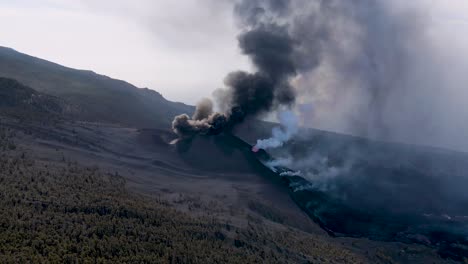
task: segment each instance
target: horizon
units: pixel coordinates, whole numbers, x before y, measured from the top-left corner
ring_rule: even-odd
[[[3,24],[13,23],[16,27],[2,27],[0,44],[23,53],[75,69],[88,70],[116,79],[123,80],[137,87],[153,89],[169,100],[194,105],[204,98],[212,98],[214,90],[224,87],[223,81],[229,72],[240,70],[251,72],[256,70],[249,57],[243,54],[236,37],[242,30],[233,12],[233,2],[208,0],[200,2],[193,0],[182,3],[162,1],[143,1],[136,5],[130,1],[105,1],[97,3],[90,1],[45,0],[40,2],[27,0],[11,2],[0,0],[0,8],[4,14],[0,19]],[[468,2],[460,0],[440,1],[419,0],[410,3],[395,1],[391,3],[390,15],[411,17],[408,32],[404,32],[401,41],[412,42],[410,31],[417,34],[414,50],[409,50],[414,64],[409,67],[408,79],[387,87],[388,80],[382,78],[383,89],[397,90],[395,94],[385,99],[385,103],[377,102],[377,109],[366,109],[366,104],[375,107],[372,103],[355,101],[370,95],[363,94],[356,83],[348,92],[345,88],[350,83],[363,81],[350,79],[347,72],[328,72],[326,63],[317,69],[313,75],[307,72],[295,77],[292,83],[298,94],[296,101],[298,113],[307,108],[306,119],[301,118],[302,125],[323,130],[392,142],[400,142],[462,150],[466,150],[468,146],[463,141],[464,130],[468,132],[468,124],[454,120],[458,114],[468,112],[462,100],[466,93],[460,84],[465,82],[463,70],[468,48]],[[403,105],[391,108],[400,94],[398,85],[418,85],[409,97],[404,98]],[[385,55],[385,46],[380,62],[384,68],[390,69],[388,78],[394,78],[391,63]],[[442,76],[437,80],[424,80],[425,75]],[[341,42],[348,41],[354,46],[352,36],[345,36]],[[414,135],[415,128],[421,128],[425,135]],[[270,113],[266,119],[275,121],[275,113]],[[356,61],[358,68],[361,58],[344,57]],[[433,109],[432,115],[427,115],[425,108]],[[378,48],[384,43],[372,43]],[[445,86],[441,95],[440,84]],[[407,119],[406,112],[411,114]]]
[[[374,142],[387,143],[391,144],[392,143],[404,145],[409,146],[413,146],[432,149],[438,149],[444,151],[450,151],[468,154],[468,150],[458,149],[453,149],[448,147],[431,145],[427,144],[420,144],[414,143],[395,140],[395,141],[388,140],[382,139],[374,139],[368,138],[364,136],[350,134],[317,128],[305,126],[301,126],[298,128],[306,130],[311,129],[315,131],[328,133],[338,135],[342,135],[360,139],[369,140]],[[38,59],[47,61],[47,62],[59,65],[59,66],[74,70],[83,71],[89,71],[99,75],[105,76],[110,78],[116,80],[124,81],[134,86],[139,89],[150,89],[147,87],[139,87],[125,80],[111,77],[111,76],[104,75],[94,71],[87,69],[77,69],[73,68],[51,61],[49,61],[39,57],[24,53],[13,48],[9,47],[0,46],[0,48],[5,48],[13,50],[15,52]],[[271,122],[277,124],[282,123],[274,117],[270,117],[262,121]],[[191,106],[195,106],[195,104],[188,104],[183,102],[177,101],[173,101],[166,98],[161,94],[165,99],[177,103],[182,103]],[[159,91],[155,90],[154,91],[159,93]]]
[[[201,2],[192,0],[181,3],[171,3],[163,1],[141,1],[138,7],[131,1],[124,0],[95,2],[84,0],[80,1],[52,0],[33,1],[25,0],[12,2],[4,0],[0,0],[0,9],[3,13],[0,24],[16,23],[14,28],[2,27],[0,45],[71,68],[88,70],[117,79],[124,80],[138,87],[145,87],[158,91],[171,101],[178,101],[193,105],[204,97],[210,97],[213,90],[222,87],[224,76],[229,72],[235,70],[251,70],[252,66],[246,56],[242,55],[238,47],[236,37],[239,32],[233,17],[231,2],[209,0]],[[457,41],[468,44],[468,37],[459,36],[458,32],[468,32],[468,3],[462,0],[437,1],[419,0],[418,2],[432,18],[435,27],[444,28],[448,26]],[[180,36],[189,35],[194,45],[181,42]],[[134,42],[118,43],[124,37],[139,40]],[[184,79],[176,78],[182,70],[185,74]],[[214,23],[206,19],[207,15],[214,16]],[[136,52],[124,56],[124,52]],[[204,91],[202,95],[195,91]],[[72,32],[66,28],[71,27]]]
[[[158,91],[170,100],[194,104],[203,97],[210,96],[212,90],[222,86],[222,80],[227,72],[238,69],[249,69],[248,59],[240,55],[236,40],[237,31],[227,4],[210,0],[201,5],[196,1],[184,1],[184,3],[173,3],[162,1],[142,1],[138,7],[131,1],[108,2],[76,1],[15,1],[14,3],[0,0],[0,9],[3,13],[0,22],[4,24],[15,24],[15,28],[3,27],[0,31],[2,38],[0,45],[71,68],[89,70],[117,79],[121,79],[140,87],[146,87]],[[203,17],[215,14],[216,24]],[[196,90],[205,90],[204,95],[200,95]],[[183,71],[185,78],[176,78]],[[185,36],[189,37],[188,43],[183,43]],[[177,17],[175,12],[181,12]]]

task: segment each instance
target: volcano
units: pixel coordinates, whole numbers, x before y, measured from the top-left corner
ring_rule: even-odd
[[[352,159],[347,148],[362,148],[366,162],[358,162],[347,178],[338,178],[337,193],[326,190],[314,179],[306,175],[319,167],[271,166],[271,161],[279,157],[280,152],[251,149],[256,139],[268,136],[274,124],[255,120],[241,124],[233,132],[214,135],[202,135],[181,139],[168,128],[174,113],[194,111],[193,107],[167,101],[156,93],[89,72],[73,70],[5,49],[0,55],[4,78],[0,83],[0,148],[3,168],[0,186],[12,196],[1,203],[4,219],[17,227],[16,231],[1,232],[3,236],[20,242],[7,245],[15,250],[10,257],[20,256],[26,249],[38,258],[48,259],[40,252],[41,239],[50,235],[66,240],[77,236],[81,239],[68,244],[90,249],[89,238],[101,245],[109,245],[108,241],[121,241],[123,236],[134,243],[120,246],[122,259],[153,257],[145,255],[150,251],[162,250],[169,262],[177,254],[181,254],[180,260],[192,256],[209,262],[214,255],[224,252],[220,262],[285,262],[384,263],[388,260],[406,263],[451,263],[466,256],[464,214],[457,214],[464,204],[452,204],[448,211],[438,210],[447,202],[443,198],[438,205],[427,193],[423,196],[433,208],[423,207],[424,203],[404,203],[390,198],[388,186],[368,175],[379,175],[403,186],[416,186],[420,181],[437,188],[435,180],[425,181],[441,171],[449,175],[464,174],[467,157],[461,153],[394,144],[384,144],[321,131],[312,130],[307,142],[292,141],[284,146],[297,160],[307,155],[310,148],[335,161]],[[119,106],[126,94],[150,97],[143,106],[139,100],[129,100]],[[187,241],[197,241],[192,245],[216,245],[219,249],[206,246],[189,254]],[[154,201],[168,209],[153,219]],[[48,245],[48,249],[59,253],[67,243]],[[88,93],[77,96],[74,88],[84,85]],[[41,215],[46,212],[46,220],[37,222],[30,215]],[[102,254],[112,255],[113,248],[101,247]],[[108,112],[118,104],[123,115]],[[453,194],[460,195],[464,185],[451,189]],[[118,100],[107,100],[109,94],[117,91]],[[64,233],[62,227],[78,225],[78,229],[71,229]],[[148,202],[130,202],[135,195]],[[85,107],[97,101],[105,102],[92,108]],[[79,217],[93,220],[83,226]],[[49,219],[60,219],[59,225],[51,224]],[[399,203],[404,210],[390,211]],[[104,88],[93,86],[97,78]],[[18,206],[30,213],[24,214],[17,210]],[[50,231],[35,235],[37,229]],[[83,240],[79,232],[89,234]],[[54,82],[58,73],[60,86]],[[356,182],[342,179],[365,179]],[[170,233],[154,233],[164,229]],[[168,220],[161,226],[160,218]],[[370,195],[360,195],[364,189]],[[174,254],[173,248],[183,249]],[[131,224],[124,227],[122,220]],[[148,111],[143,117],[141,111]]]

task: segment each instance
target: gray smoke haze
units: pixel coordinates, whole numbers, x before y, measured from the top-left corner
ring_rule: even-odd
[[[286,29],[294,44],[291,57],[296,73],[291,83],[296,92],[296,109],[304,125],[312,125],[316,128],[348,133],[371,138],[468,150],[468,105],[466,101],[468,90],[463,87],[468,84],[468,75],[464,73],[468,66],[468,55],[444,38],[448,35],[434,26],[430,16],[426,13],[427,1],[390,1],[326,0],[320,1],[293,0],[283,1],[245,1],[242,9],[249,21],[275,21]],[[354,142],[340,139],[328,140],[320,139],[329,151],[319,153],[314,147],[321,145],[308,135],[299,132],[293,140],[311,146],[310,150],[293,153],[288,148],[272,151],[279,159],[282,165],[300,171],[304,177],[315,183],[323,183],[327,186],[335,184],[337,175],[352,175],[357,193],[362,191],[359,186],[377,186],[387,179],[357,177],[358,166],[369,167],[363,165],[370,159],[378,159],[373,163],[377,176],[381,168],[402,165],[413,168],[414,164],[431,172],[432,158],[422,157],[411,165],[396,160],[402,154],[394,154],[392,149],[366,148]],[[433,177],[445,183],[450,193],[466,179],[462,172],[456,177],[447,182],[440,174]],[[259,3],[268,3],[271,7],[268,12],[255,6]],[[452,201],[465,201],[467,197],[458,193]],[[411,186],[416,190],[424,189],[412,181]],[[389,180],[398,184],[399,178]],[[412,195],[411,199],[419,201],[418,197]]]
[[[291,1],[293,7],[288,20],[294,21],[291,25],[291,35],[293,39],[299,39],[301,44],[295,60],[299,74],[293,83],[298,90],[298,103],[311,103],[314,109],[308,114],[316,128],[352,134],[377,139],[446,147],[461,150],[468,150],[468,142],[465,137],[468,133],[468,108],[466,102],[468,77],[461,69],[468,69],[467,54],[451,43],[447,33],[436,27],[426,11],[429,1],[344,1],[340,0],[318,1],[299,1]],[[456,36],[452,34],[451,39],[457,40]]]
[[[216,91],[215,97],[224,117],[219,120],[213,118],[220,127],[231,127],[248,116],[260,116],[265,113],[277,110],[278,106],[298,104],[302,117],[307,116],[302,125],[328,130],[378,139],[445,147],[468,151],[468,142],[464,139],[468,131],[468,104],[466,104],[468,76],[465,71],[468,67],[467,54],[451,41],[455,36],[435,25],[427,11],[428,1],[419,0],[411,1],[304,0],[260,0],[256,1],[234,1],[234,14],[241,33],[238,37],[240,50],[251,59],[257,73],[233,72],[225,78],[225,89]],[[312,105],[311,110],[304,110],[303,105]],[[175,118],[174,127],[180,126]]]
[[[282,146],[289,140],[297,134],[299,130],[299,121],[296,114],[292,111],[279,111],[277,117],[280,123],[280,126],[277,126],[272,129],[272,137],[265,139],[259,139],[253,148],[254,150],[263,149],[265,150],[271,148],[277,148]]]
[[[439,29],[432,27],[430,17],[424,11],[429,1],[375,0],[248,0],[236,2],[234,9],[240,27],[239,46],[257,68],[255,73],[235,72],[228,75],[225,80],[226,89],[216,91],[215,97],[224,113],[194,114],[202,120],[190,119],[186,114],[175,118],[174,129],[179,135],[214,134],[227,130],[247,117],[258,117],[270,111],[283,111],[283,105],[290,106],[299,116],[287,120],[302,120],[304,125],[371,138],[468,150],[468,105],[466,101],[468,92],[464,87],[468,82],[468,54],[459,52]],[[409,234],[428,235],[442,232],[465,236],[457,242],[468,243],[466,239],[468,209],[466,154],[407,145],[368,141],[360,138],[304,129],[295,134],[297,126],[292,126],[294,134],[277,127],[271,138],[257,142],[258,147],[273,148],[269,151],[276,159],[265,164],[285,177],[292,177],[292,189],[297,192],[306,190],[302,203],[321,221],[329,220],[328,225],[338,233],[398,240],[395,236],[408,229]],[[446,221],[440,226],[439,216],[460,220]],[[208,113],[203,104],[198,106],[197,112]],[[436,235],[431,241],[436,245],[440,242]],[[305,181],[299,180],[294,176],[301,176]]]

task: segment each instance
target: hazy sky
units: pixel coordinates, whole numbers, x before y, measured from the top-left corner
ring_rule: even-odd
[[[87,69],[116,78],[128,81],[140,87],[148,87],[159,91],[167,98],[188,103],[194,103],[204,96],[209,96],[212,90],[221,86],[223,77],[231,70],[250,68],[247,59],[239,54],[236,39],[237,32],[228,0],[140,0],[136,1],[124,0],[0,0],[0,45],[11,47],[19,51],[59,63],[74,68]],[[450,31],[466,30],[468,26],[468,0],[420,0],[427,6],[427,10],[440,27]]]
[[[122,0],[84,1],[70,0],[22,0],[8,1],[0,0],[0,37],[0,45],[11,47],[19,51],[59,63],[74,68],[87,69],[116,78],[125,80],[140,87],[146,87],[157,90],[169,99],[193,103],[203,96],[209,96],[214,89],[221,86],[223,77],[230,71],[240,68],[248,68],[247,59],[239,55],[236,39],[236,27],[232,20],[231,10],[224,1],[210,0],[157,1],[149,0],[129,1]],[[200,89],[206,93],[200,95]]]

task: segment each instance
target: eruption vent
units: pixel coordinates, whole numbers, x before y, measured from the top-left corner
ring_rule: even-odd
[[[242,1],[236,5],[235,12],[243,31],[238,37],[239,45],[243,53],[248,56],[256,68],[256,72],[252,73],[241,71],[232,72],[226,76],[224,83],[226,88],[216,91],[219,104],[224,111],[220,113],[213,111],[213,103],[206,98],[197,105],[195,113],[192,118],[185,114],[176,116],[172,124],[173,131],[181,137],[193,136],[197,134],[212,135],[231,129],[237,124],[249,117],[254,117],[271,111],[279,107],[292,105],[295,101],[295,93],[290,83],[291,78],[295,76],[297,72],[294,61],[294,52],[296,43],[289,34],[288,24],[277,22],[278,11],[277,1]]]

